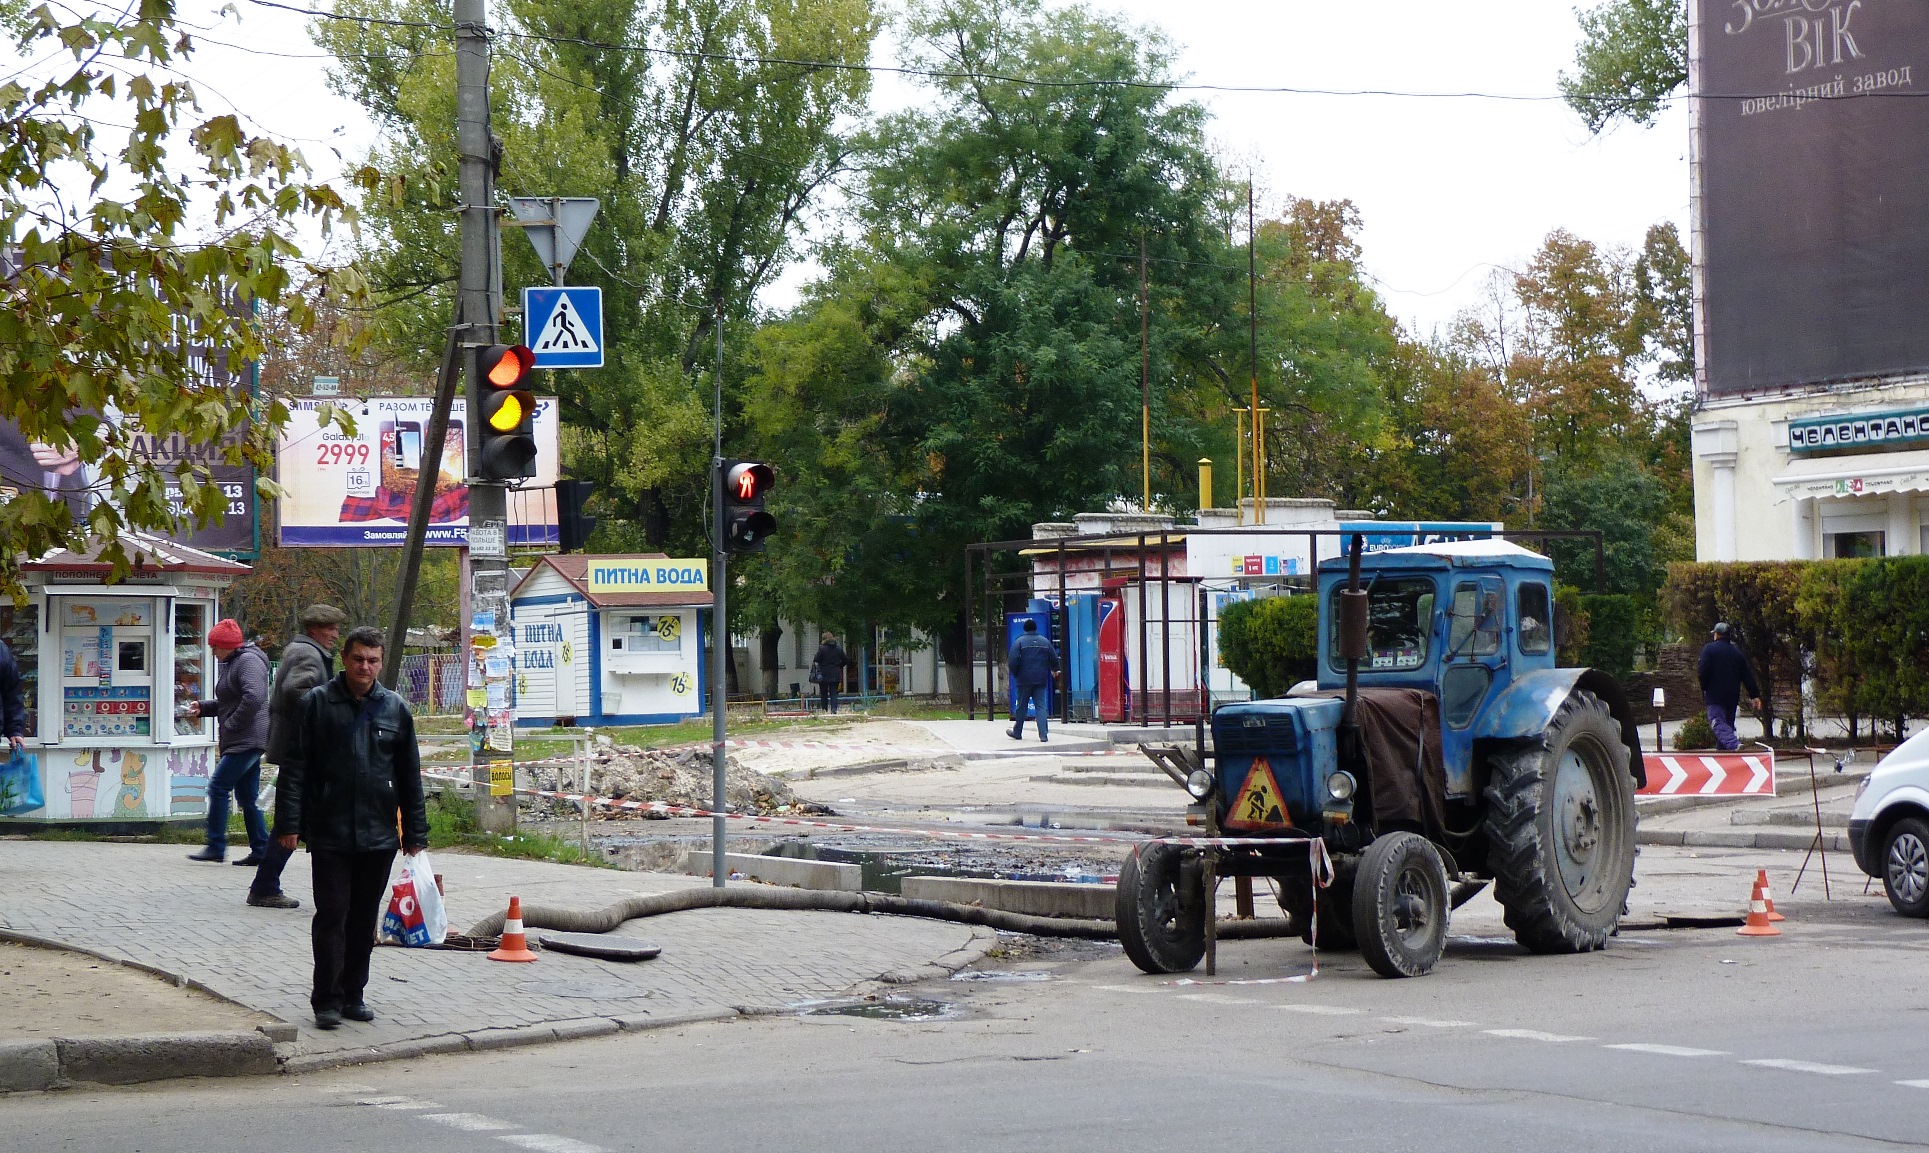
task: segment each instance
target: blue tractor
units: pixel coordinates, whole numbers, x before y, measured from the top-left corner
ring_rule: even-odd
[[[1318,566],[1318,682],[1295,686],[1286,698],[1224,705],[1211,713],[1211,747],[1184,766],[1193,822],[1205,826],[1212,844],[1157,842],[1138,849],[1120,871],[1116,901],[1119,935],[1129,957],[1148,974],[1189,971],[1208,953],[1214,888],[1224,876],[1274,878],[1283,908],[1321,948],[1357,946],[1377,973],[1390,977],[1422,975],[1442,956],[1449,912],[1491,882],[1516,940],[1535,953],[1579,952],[1603,948],[1625,910],[1636,855],[1634,791],[1644,782],[1637,727],[1619,681],[1598,670],[1556,667],[1551,560],[1497,539],[1422,545],[1363,554],[1357,536],[1349,553]],[[1318,890],[1314,875],[1331,867],[1331,883]]]

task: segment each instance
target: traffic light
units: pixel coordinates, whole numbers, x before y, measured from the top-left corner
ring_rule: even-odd
[[[505,481],[536,476],[537,447],[532,426],[536,400],[526,383],[534,364],[534,353],[525,346],[493,345],[479,352],[480,412],[476,417],[480,449],[475,474],[484,480]]]
[[[555,488],[559,519],[559,549],[565,553],[583,549],[587,539],[598,523],[597,518],[584,515],[585,504],[596,488],[592,482],[559,478]]]
[[[724,501],[721,519],[724,551],[732,553],[759,551],[776,526],[775,518],[764,508],[766,495],[774,482],[774,474],[767,465],[755,462],[724,461]]]

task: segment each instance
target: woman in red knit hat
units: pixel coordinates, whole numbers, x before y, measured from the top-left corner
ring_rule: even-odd
[[[234,794],[243,815],[251,852],[238,865],[257,865],[266,852],[269,837],[257,799],[261,763],[268,730],[269,661],[262,650],[246,640],[236,620],[224,617],[208,632],[207,639],[221,665],[214,699],[190,703],[186,710],[190,717],[217,716],[219,759],[209,784],[205,847],[192,860],[218,862],[225,859],[230,791]]]

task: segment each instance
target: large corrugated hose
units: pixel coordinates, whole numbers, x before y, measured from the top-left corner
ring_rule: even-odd
[[[630,920],[704,908],[737,908],[900,915],[950,921],[1039,936],[1113,940],[1118,934],[1113,920],[1035,916],[955,903],[912,899],[880,893],[752,887],[693,887],[664,894],[626,899],[599,909],[583,910],[525,903],[522,908],[525,927],[573,932],[608,933]],[[1220,939],[1256,939],[1297,935],[1298,928],[1286,917],[1222,922],[1216,931]],[[505,914],[495,914],[471,927],[467,934],[476,938],[501,935]]]

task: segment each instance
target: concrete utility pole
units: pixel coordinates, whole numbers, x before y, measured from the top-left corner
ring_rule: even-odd
[[[506,485],[476,477],[481,453],[481,390],[476,349],[496,343],[500,303],[493,273],[499,240],[494,191],[494,143],[489,124],[488,83],[490,65],[485,0],[453,0],[457,73],[457,140],[459,156],[460,240],[459,298],[466,325],[462,341],[468,418],[466,426],[470,534],[471,616],[462,622],[465,636],[475,648],[465,647],[465,686],[477,686],[477,654],[485,667],[513,657],[513,636],[509,619]],[[512,759],[513,713],[504,708],[514,690],[512,676],[499,695],[491,685],[489,702],[474,718],[485,739],[478,742],[472,732],[472,779],[477,783],[477,821],[486,832],[513,832],[516,813],[514,795],[494,795],[490,785]],[[504,680],[499,667],[484,674],[483,683]]]
[[[715,317],[716,354],[712,502],[712,588],[713,592],[711,685],[713,720],[713,799],[713,883],[713,887],[726,888],[728,873],[726,862],[727,818],[722,815],[727,809],[726,662],[731,658],[726,601],[725,483],[722,450],[723,360],[723,305],[719,293]]]

